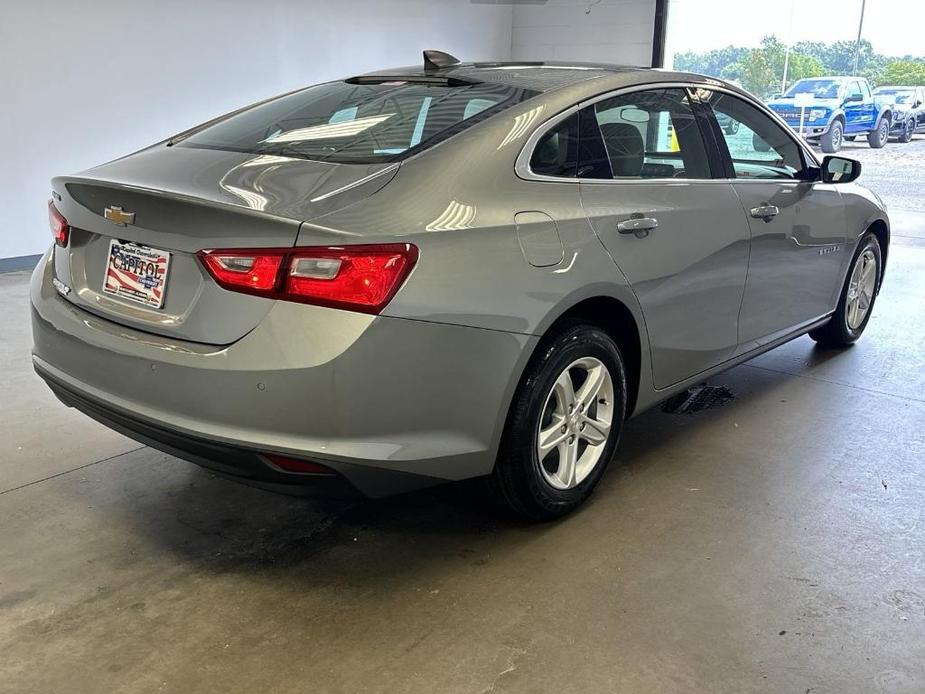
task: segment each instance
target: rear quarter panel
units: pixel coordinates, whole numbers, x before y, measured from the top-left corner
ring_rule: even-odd
[[[515,160],[532,129],[555,113],[555,106],[527,101],[523,107],[504,113],[403,163],[393,180],[382,191],[357,204],[303,224],[296,245],[404,241],[416,244],[422,253],[416,269],[385,311],[385,315],[530,334],[541,334],[564,306],[604,287],[616,298],[636,303],[626,281],[605,252],[582,210],[578,184],[523,181],[514,172]],[[520,212],[542,212],[554,218],[562,245],[561,262],[539,268],[528,262],[519,241],[514,217]],[[522,127],[526,120],[534,127]]]
[[[556,319],[582,300],[604,295],[621,301],[634,316],[641,338],[642,367],[640,393],[651,384],[645,323],[631,287],[605,251],[582,210],[578,184],[522,180],[515,173],[515,161],[530,134],[539,125],[580,98],[562,94],[557,101],[533,99],[404,162],[388,186],[365,201],[302,224],[297,245],[402,241],[412,243],[420,248],[420,260],[407,281],[384,312],[384,316],[444,323],[537,336],[543,336]],[[562,246],[561,261],[539,268],[526,260],[514,219],[519,212],[540,212],[554,219]],[[501,422],[527,359],[512,377],[499,417]],[[543,214],[520,217],[543,225]],[[530,232],[521,225],[521,234]]]

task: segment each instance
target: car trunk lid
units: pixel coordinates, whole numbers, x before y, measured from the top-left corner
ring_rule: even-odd
[[[66,290],[65,299],[102,317],[130,327],[193,342],[228,345],[244,336],[259,323],[273,303],[271,299],[225,291],[210,278],[196,256],[198,251],[220,248],[286,248],[294,245],[302,221],[337,209],[375,192],[393,176],[397,165],[350,165],[214,150],[158,146],[77,175],[53,179],[54,203],[71,226],[69,245],[54,248],[55,275]],[[113,241],[162,251],[169,255],[162,305],[158,308],[104,291]]]

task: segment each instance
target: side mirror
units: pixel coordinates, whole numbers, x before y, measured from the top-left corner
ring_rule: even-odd
[[[850,94],[845,98],[844,103],[862,102],[864,97],[860,94]]]
[[[920,108],[923,104],[924,103],[920,100],[916,101],[915,101],[913,105],[913,108]]]
[[[826,156],[823,162],[821,170],[821,180],[826,183],[847,183],[855,181],[861,175],[861,163],[855,160],[837,156]]]

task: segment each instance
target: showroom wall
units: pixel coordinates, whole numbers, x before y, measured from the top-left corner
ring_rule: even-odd
[[[0,259],[40,253],[50,244],[46,209],[51,175],[78,171],[145,146],[222,112],[302,85],[377,68],[419,62],[422,48],[440,48],[466,59],[507,59],[511,52],[512,5],[470,3],[465,0],[413,0],[326,2],[319,0],[146,0],[94,0],[87,2],[32,0],[4,3],[0,11],[0,164]]]
[[[647,66],[651,65],[655,8],[655,0],[550,0],[545,4],[515,4],[513,16],[512,57],[518,60],[572,60],[595,61]]]

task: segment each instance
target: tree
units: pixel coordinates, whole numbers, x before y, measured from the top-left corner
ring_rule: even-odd
[[[831,44],[820,42],[799,42],[793,46],[794,51],[818,58],[822,64],[825,72],[830,75],[852,75],[854,68],[857,45],[855,41],[839,41]],[[857,71],[862,72],[877,56],[872,45],[868,40],[862,38]]]
[[[749,53],[747,57],[742,60],[740,77],[743,87],[747,90],[759,96],[764,97],[773,92],[775,77],[774,72],[764,52],[758,48]]]
[[[677,54],[674,62],[676,69],[715,76],[740,83],[758,96],[766,97],[780,90],[787,51],[786,47],[775,35],[763,37],[759,47],[754,49],[732,46],[701,53],[689,52]],[[829,75],[852,75],[855,64],[856,42],[851,40],[832,43],[800,41],[791,47],[787,73],[787,88],[801,78]],[[925,85],[925,57],[906,56],[902,58],[888,58],[875,52],[869,41],[862,39],[858,63],[858,75],[866,78],[875,86],[889,83],[896,84]]]
[[[758,96],[766,97],[779,90],[784,79],[785,63],[787,67],[787,87],[802,78],[820,76],[824,74],[824,67],[818,58],[791,50],[788,59],[786,46],[773,35],[762,38],[761,47],[751,52],[738,71],[743,85]],[[747,87],[746,81],[752,85]]]
[[[819,59],[813,56],[804,55],[796,52],[791,52],[789,62],[786,89],[800,79],[811,77],[818,77],[825,74],[825,68]]]
[[[895,60],[888,63],[880,76],[879,83],[884,84],[910,86],[921,86],[925,85],[925,62],[906,60]]]
[[[712,50],[705,53],[699,53],[689,52],[676,54],[674,58],[674,68],[681,71],[693,72],[722,78],[725,68],[738,62],[748,53],[749,49],[738,47],[728,46],[724,48]]]

